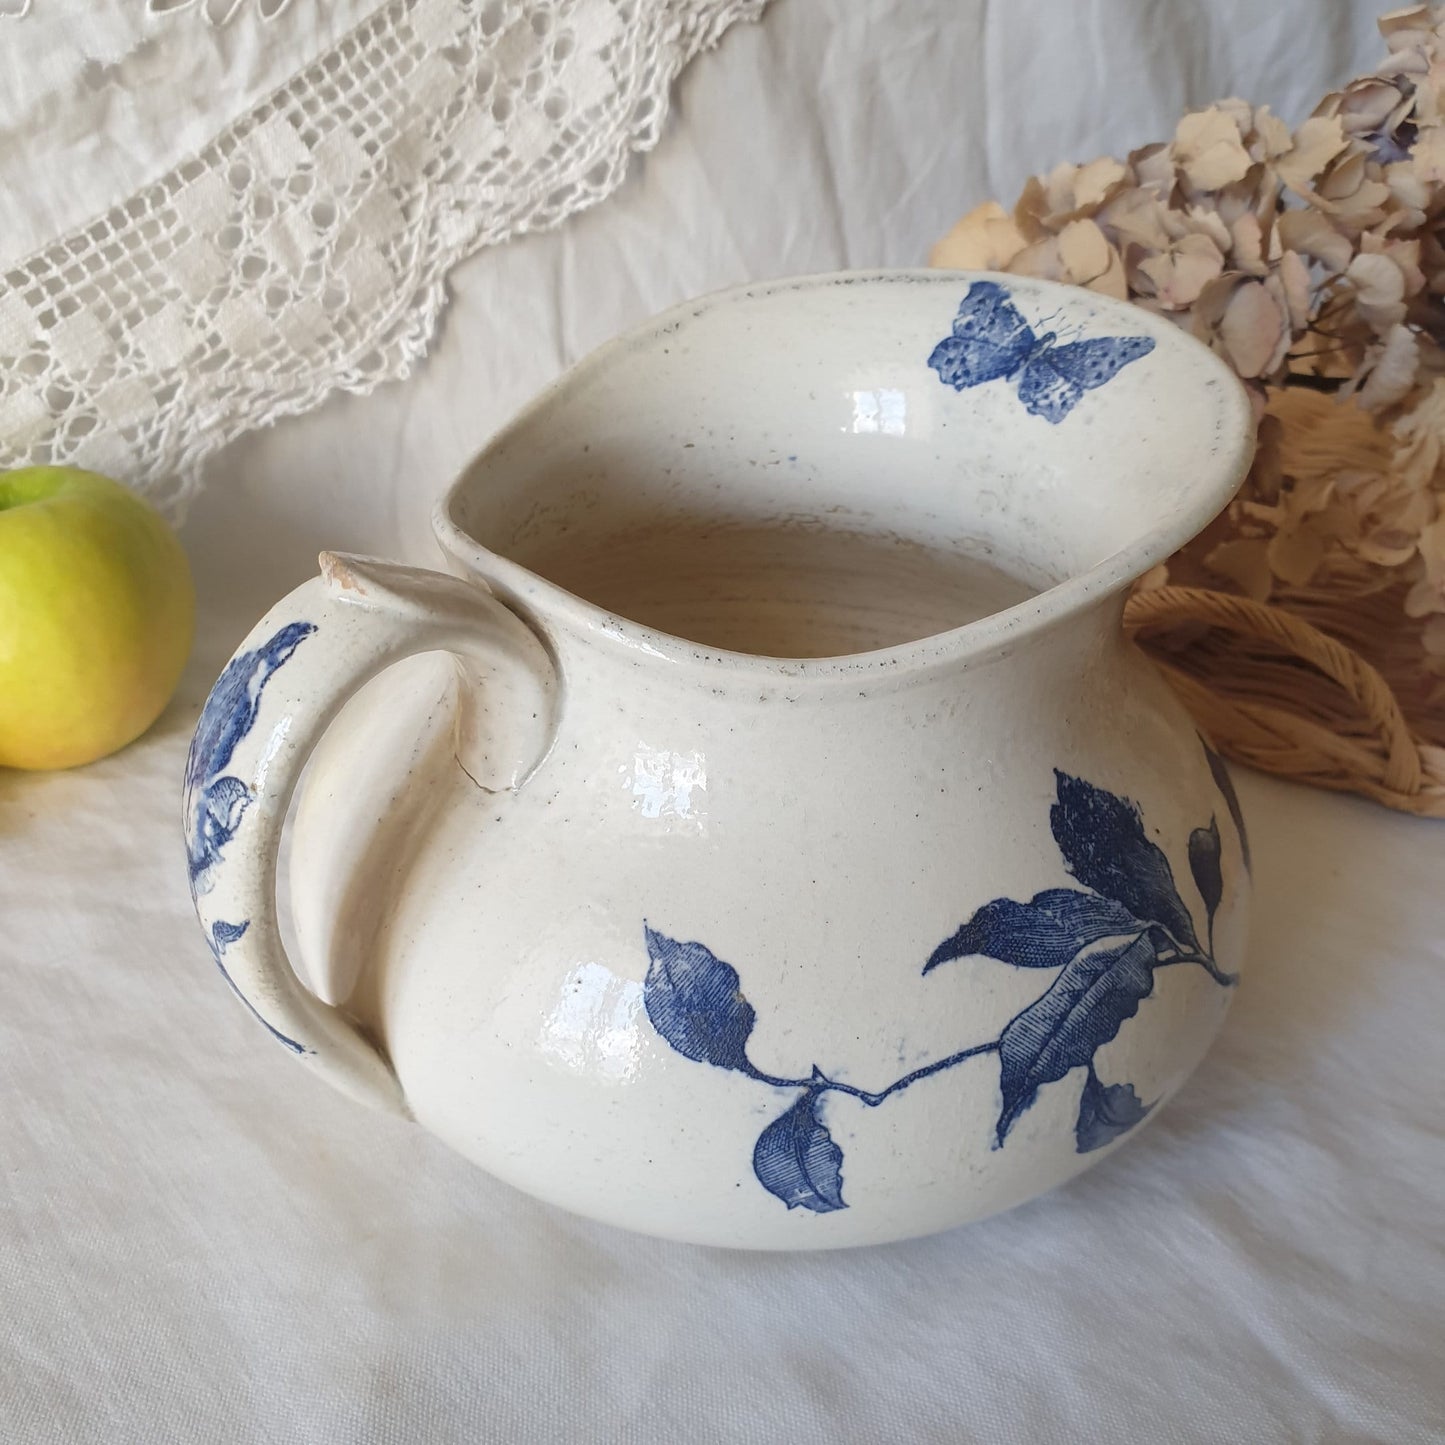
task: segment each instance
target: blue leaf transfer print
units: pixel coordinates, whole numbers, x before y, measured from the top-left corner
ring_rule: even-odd
[[[184,787],[188,871],[193,893],[206,893],[225,844],[233,837],[250,802],[250,790],[242,779],[224,774],[238,744],[253,728],[263,692],[273,673],[288,660],[303,640],[316,630],[314,624],[298,621],[286,625],[260,647],[234,656],[212,690],[203,709],[188,756]]]
[[[746,1046],[756,1014],[741,993],[739,974],[699,942],[679,943],[649,928],[645,928],[650,965],[644,987],[645,1008],[655,1029],[675,1050],[690,1059],[727,1069],[753,1073],[746,1055]]]
[[[238,924],[218,920],[211,928],[211,937],[217,952],[223,954],[227,946],[243,937],[249,926],[249,920]]]
[[[1142,929],[1140,921],[1122,904],[1098,894],[1068,889],[1050,889],[1037,894],[1028,904],[1001,898],[981,907],[965,925],[936,948],[924,967],[925,974],[942,963],[969,956],[981,956],[1022,967],[1055,968],[1064,966],[1088,943]]]
[[[1223,889],[1221,839],[1216,818],[1211,818],[1209,827],[1196,829],[1189,835],[1188,854],[1192,874],[1206,909],[1207,929],[1211,953],[1213,948],[1213,927],[1215,914],[1222,899]]]
[[[1104,1147],[1143,1120],[1152,1107],[1144,1105],[1130,1084],[1103,1084],[1091,1064],[1087,1070],[1075,1132],[1077,1153],[1086,1153]]]
[[[739,973],[698,942],[680,943],[646,926],[649,966],[644,987],[645,1008],[658,1035],[683,1057],[744,1075],[766,1086],[800,1091],[788,1109],[765,1128],[754,1149],[752,1170],[765,1189],[787,1205],[823,1215],[847,1207],[842,1197],[843,1154],[818,1114],[824,1094],[842,1094],[871,1109],[914,1084],[972,1059],[997,1054],[1000,1068],[1000,1109],[994,1128],[994,1147],[1000,1147],[1043,1088],[1082,1067],[1086,1072],[1074,1134],[1077,1153],[1103,1148],[1139,1123],[1150,1111],[1129,1083],[1105,1084],[1095,1072],[1095,1059],[1153,992],[1156,969],[1173,964],[1198,964],[1223,987],[1235,982],[1212,958],[1213,919],[1224,892],[1218,825],[1195,829],[1188,840],[1191,869],[1209,917],[1210,951],[1200,949],[1192,916],[1177,891],[1167,857],[1147,836],[1135,804],[1059,770],[1050,824],[1065,863],[1084,889],[1048,888],[1025,903],[1003,898],[986,903],[929,955],[923,973],[961,957],[982,956],[1017,968],[1058,970],[1046,990],[1013,1017],[1000,1034],[913,1070],[874,1092],[831,1078],[815,1065],[805,1077],[776,1077],[756,1069],[745,1052],[757,1015],[741,992]]]
[[[1152,352],[1154,339],[1142,336],[1092,338],[1059,345],[1053,331],[1038,337],[998,282],[973,281],[959,306],[950,334],[934,348],[927,362],[944,383],[959,391],[997,379],[1017,379],[1019,397],[1027,411],[1054,424],[1061,423],[1088,391],[1103,386],[1126,365]]]
[[[791,1208],[803,1207],[819,1214],[843,1209],[841,1169],[843,1154],[818,1116],[819,1092],[808,1089],[789,1110],[765,1128],[754,1149],[753,1164],[755,1174],[764,1187]]]
[[[1071,874],[1088,888],[1123,905],[1137,919],[1158,924],[1172,934],[1177,944],[1197,948],[1193,922],[1175,886],[1169,862],[1161,850],[1146,838],[1138,808],[1131,802],[1056,770],[1057,800],[1050,813],[1052,832]]]
[[[1090,1064],[1097,1049],[1114,1038],[1125,1020],[1137,1013],[1141,1001],[1152,992],[1155,951],[1146,932],[1132,938],[1079,954],[1064,967],[1047,991],[1006,1025],[1000,1037],[1002,1107],[996,1126],[996,1146],[1001,1146],[1019,1116],[1032,1105],[1042,1084],[1058,1081],[1075,1068]]]
[[[1249,841],[1235,787],[1227,766],[1222,757],[1200,738],[1211,773],[1218,789],[1224,798],[1237,835],[1246,872],[1252,872],[1252,861]]]

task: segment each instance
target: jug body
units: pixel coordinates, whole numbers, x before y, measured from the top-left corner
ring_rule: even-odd
[[[743,1247],[828,1248],[924,1233],[992,1213],[1069,1178],[1130,1134],[1192,1072],[1224,1018],[1240,965],[1249,893],[1242,840],[1225,777],[1151,667],[1127,645],[1110,606],[1019,652],[903,687],[853,688],[820,700],[692,690],[565,668],[580,695],[611,699],[607,707],[566,709],[548,763],[517,793],[478,790],[442,743],[429,765],[373,751],[384,717],[399,721],[395,688],[356,703],[318,752],[298,820],[292,871],[306,954],[338,970],[322,987],[353,1002],[390,1059],[416,1119],[493,1174],[565,1208],[661,1236]],[[380,832],[354,832],[351,819],[383,817],[398,794],[416,811]],[[337,896],[368,899],[367,925],[336,932]],[[410,737],[427,709],[426,689],[400,721]],[[359,989],[347,970],[364,956]]]
[[[1190,1074],[1220,1025],[1238,980],[1248,901],[1248,847],[1227,775],[1160,679],[1120,633],[1123,590],[1222,507],[1249,458],[1249,409],[1220,363],[1164,322],[1065,288],[984,278],[890,273],[753,287],[664,318],[585,363],[491,445],[451,492],[436,521],[451,577],[340,558],[260,624],[219,686],[187,770],[188,849],[198,908],[217,962],[268,1028],[305,1062],[362,1099],[407,1113],[496,1176],[568,1209],[661,1236],[745,1248],[822,1248],[908,1237],[982,1217],[1064,1181],[1135,1133]],[[302,982],[281,949],[270,882],[291,787],[309,758],[290,860]]]

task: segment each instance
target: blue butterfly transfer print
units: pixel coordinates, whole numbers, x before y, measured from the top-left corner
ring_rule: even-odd
[[[737,1073],[770,1087],[797,1091],[789,1107],[764,1128],[753,1149],[752,1168],[759,1183],[786,1206],[823,1214],[845,1209],[842,1153],[822,1113],[826,1095],[851,1097],[869,1109],[922,1080],[980,1056],[998,1056],[1000,1101],[992,1146],[1000,1149],[1042,1088],[1084,1070],[1073,1144],[1079,1154],[1104,1147],[1142,1121],[1151,1110],[1129,1082],[1105,1083],[1096,1071],[1095,1057],[1153,993],[1157,970],[1176,964],[1199,966],[1223,988],[1236,982],[1213,958],[1214,919],[1223,897],[1222,841],[1216,819],[1190,833],[1189,866],[1206,918],[1205,943],[1200,942],[1194,916],[1179,893],[1168,857],[1148,836],[1136,804],[1059,770],[1049,824],[1066,869],[1080,887],[1047,889],[1025,902],[1001,897],[983,905],[927,958],[922,973],[966,957],[985,957],[1014,967],[1053,971],[1050,985],[1006,1024],[1000,1034],[920,1067],[873,1092],[831,1078],[815,1064],[805,1077],[776,1077],[755,1068],[746,1051],[757,1013],[743,994],[739,972],[698,941],[680,942],[646,926],[645,939],[650,964],[644,983],[644,1005],[653,1028],[673,1050],[690,1060]],[[1211,754],[1210,764],[1235,824],[1243,862],[1247,846],[1227,775]]]
[[[936,345],[927,361],[943,382],[958,391],[998,379],[1017,380],[1018,394],[1027,411],[1056,425],[1065,418],[1088,391],[1103,386],[1126,365],[1152,352],[1155,342],[1147,336],[1090,338],[1058,345],[1054,332],[1037,335],[1011,300],[1005,287],[993,281],[973,281],[960,305],[950,334]]]

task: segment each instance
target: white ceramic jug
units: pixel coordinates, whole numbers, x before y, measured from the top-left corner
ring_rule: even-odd
[[[409,1115],[495,1175],[565,1208],[657,1235],[738,1247],[815,1248],[883,1241],[945,1228],[1022,1201],[1098,1160],[1182,1084],[1220,1025],[1234,988],[1245,923],[1248,853],[1228,775],[1119,625],[1125,589],[1222,509],[1248,465],[1253,427],[1243,391],[1219,360],[1165,319],[1088,292],[1008,277],[929,272],[828,276],[748,287],[677,309],[586,359],[493,442],[449,493],[434,524],[453,576],[338,555],[262,620],[226,669],[204,709],[187,767],[185,809],[190,877],[206,939],[227,980],[284,1049],[355,1098]],[[278,931],[276,864],[288,804],[309,759],[292,852],[296,966]]]

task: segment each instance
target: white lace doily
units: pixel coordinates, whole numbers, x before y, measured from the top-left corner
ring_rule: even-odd
[[[404,374],[423,353],[443,304],[445,272],[476,247],[554,224],[611,192],[633,153],[656,142],[676,72],[736,19],[756,17],[766,0],[174,0],[0,0],[0,324],[0,468],[58,460],[115,474],[178,516],[208,455],[244,431],[313,407],[335,388],[361,392]]]

